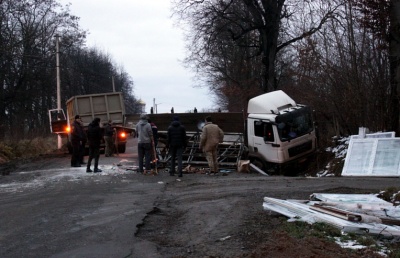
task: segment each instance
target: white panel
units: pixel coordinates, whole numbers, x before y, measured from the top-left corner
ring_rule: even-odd
[[[376,204],[383,204],[394,207],[393,206],[393,204],[382,199],[372,194],[340,194],[320,193],[313,193],[311,196],[311,200],[318,200],[326,202],[337,202],[356,203],[360,203],[365,204],[363,203]]]
[[[372,174],[379,175],[399,175],[400,151],[400,139],[394,138],[398,140],[388,140],[384,141],[380,140],[377,147],[375,156],[374,163],[372,167]]]
[[[372,150],[374,146],[374,140],[368,139],[359,139],[357,140],[350,140],[349,147],[347,153],[343,170],[341,175],[363,175],[367,174],[370,166],[370,162],[372,153]]]
[[[396,177],[400,176],[400,138],[373,138],[355,139],[351,138],[345,161],[344,167],[342,172],[342,176],[383,176]]]
[[[395,132],[379,132],[381,133],[366,134],[365,137],[366,138],[394,138],[395,136]],[[353,135],[349,138],[354,139],[360,139],[360,136],[358,135]]]

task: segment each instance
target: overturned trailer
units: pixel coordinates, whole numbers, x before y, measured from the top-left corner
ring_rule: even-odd
[[[224,138],[223,142],[219,144],[218,151],[218,158],[219,166],[223,169],[231,169],[236,167],[243,154],[245,146],[244,133],[244,121],[242,113],[182,113],[178,114],[150,114],[149,117],[158,126],[159,142],[157,148],[158,162],[165,167],[171,158],[166,147],[167,139],[167,130],[174,116],[179,116],[180,122],[184,125],[187,132],[188,144],[183,154],[183,165],[200,166],[207,166],[207,161],[205,155],[199,147],[201,130],[204,125],[205,116],[211,116],[215,122],[224,132]]]

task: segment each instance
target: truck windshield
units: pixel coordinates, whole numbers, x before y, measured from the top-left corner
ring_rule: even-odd
[[[292,139],[296,138],[309,133],[313,131],[313,123],[311,111],[310,107],[302,107],[302,108],[280,115],[276,116],[276,122],[278,125],[278,130],[279,136],[282,142],[284,141],[288,141]]]

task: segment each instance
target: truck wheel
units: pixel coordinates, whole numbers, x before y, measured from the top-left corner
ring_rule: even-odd
[[[118,152],[121,153],[125,153],[126,149],[126,145],[125,144],[123,145],[118,145]]]

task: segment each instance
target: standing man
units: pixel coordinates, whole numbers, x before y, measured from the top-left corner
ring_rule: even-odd
[[[154,122],[153,122],[149,119],[148,118],[148,123],[150,123],[152,129],[153,135],[153,140],[154,140],[152,148],[153,158],[153,164],[155,169],[157,169],[158,164],[157,163],[158,159],[157,154],[157,148],[159,136],[158,135],[158,129]]]
[[[152,129],[154,142],[154,147],[156,148],[158,144],[158,129],[155,123],[153,122],[149,119],[148,118],[148,123],[150,123]]]
[[[113,139],[115,132],[115,131],[112,127],[112,120],[109,120],[106,125],[105,128],[105,133],[104,137],[105,145],[105,156],[108,157],[113,156],[114,143],[114,139]]]
[[[76,114],[74,122],[71,125],[71,133],[70,138],[73,151],[72,153],[71,160],[71,167],[81,167],[81,162],[83,159],[83,153],[82,148],[84,148],[84,146],[82,146],[82,142],[86,140],[86,136],[83,127],[80,116]]]
[[[171,162],[170,175],[174,177],[175,171],[175,160],[177,157],[178,161],[178,176],[182,178],[182,155],[183,151],[186,147],[187,143],[186,135],[186,131],[183,125],[182,126],[180,122],[178,116],[174,116],[173,121],[169,127],[168,129],[167,136],[167,145],[171,154]]]
[[[91,173],[89,172],[93,172],[90,168],[91,164],[91,161],[94,159],[94,173],[101,172],[103,171],[98,168],[98,167],[100,152],[100,145],[102,137],[103,137],[100,126],[100,118],[96,118],[89,124],[87,133],[89,144],[89,158],[87,164],[87,168],[86,172]]]
[[[199,148],[202,148],[203,152],[205,152],[207,161],[210,168],[210,174],[218,173],[218,163],[217,159],[218,149],[218,144],[223,142],[224,134],[222,130],[217,125],[212,123],[212,118],[208,115],[205,120],[205,124],[202,130],[200,141],[200,145]]]
[[[139,168],[139,172],[145,174],[146,174],[151,171],[150,163],[151,157],[152,145],[153,139],[153,135],[151,126],[148,122],[148,118],[147,115],[143,114],[140,116],[140,120],[136,126],[136,136],[138,139],[138,150]],[[145,159],[145,170],[143,170],[143,159]]]

